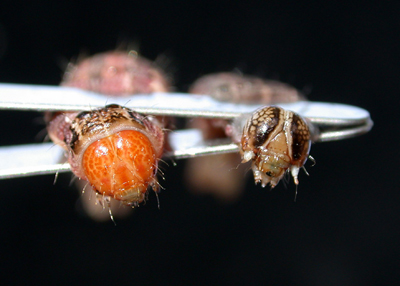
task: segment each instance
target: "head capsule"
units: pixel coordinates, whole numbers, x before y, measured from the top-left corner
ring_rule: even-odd
[[[298,184],[297,178],[299,170],[304,164],[308,157],[311,144],[311,138],[309,129],[305,120],[295,113],[275,106],[269,106],[256,110],[248,120],[243,130],[240,153],[242,157],[242,162],[246,162],[252,160],[252,167],[256,184],[261,181],[263,188],[268,184],[275,187],[289,168],[296,184]]]

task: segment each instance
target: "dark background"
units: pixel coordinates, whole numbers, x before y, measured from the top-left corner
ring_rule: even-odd
[[[209,196],[198,196],[185,189],[182,180],[183,161],[166,169],[165,191],[160,192],[161,210],[157,208],[156,197],[151,193],[149,202],[127,219],[117,220],[117,225],[94,222],[75,209],[79,193],[68,186],[70,175],[63,175],[54,186],[52,175],[0,181],[0,203],[1,281],[7,284],[79,284],[190,285],[275,285],[279,284],[304,285],[386,285],[399,283],[400,219],[399,156],[398,130],[400,82],[399,68],[400,2],[333,1],[327,3],[296,1],[265,1],[260,6],[230,1],[176,1],[137,1],[103,4],[99,1],[44,1],[40,4],[4,0],[0,6],[0,82],[55,85],[59,83],[66,61],[85,52],[90,54],[114,49],[118,44],[134,42],[139,45],[141,54],[153,60],[162,53],[170,59],[169,71],[174,75],[176,88],[182,92],[199,76],[207,73],[238,68],[244,72],[282,80],[308,92],[309,100],[337,102],[359,106],[369,111],[376,125],[370,133],[353,139],[313,145],[311,152],[318,165],[308,169],[310,177],[301,174],[297,202],[293,202],[294,186],[281,184],[272,191],[255,186],[249,177],[247,190],[236,203],[224,204]],[[32,143],[43,128],[38,122],[39,113],[29,112],[1,111],[1,145]]]

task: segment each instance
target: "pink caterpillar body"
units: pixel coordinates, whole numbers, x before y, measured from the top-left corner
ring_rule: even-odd
[[[170,88],[170,83],[163,71],[152,62],[140,56],[135,52],[112,51],[112,52],[101,53],[85,59],[75,64],[70,63],[61,83],[62,86],[75,87],[107,95],[116,96],[123,96],[135,94],[145,94],[155,92],[167,92]]]
[[[249,104],[263,104],[267,105],[279,103],[284,103],[295,102],[300,100],[304,100],[304,96],[295,88],[287,84],[273,80],[266,80],[258,77],[245,75],[229,72],[222,72],[203,76],[194,82],[190,88],[190,93],[197,94],[203,94],[208,95],[220,101],[224,101],[236,103]]]

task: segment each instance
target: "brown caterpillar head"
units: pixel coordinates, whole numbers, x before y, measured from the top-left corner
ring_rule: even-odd
[[[256,110],[248,120],[243,130],[240,152],[242,157],[242,162],[247,162],[252,160],[252,167],[256,184],[261,181],[263,188],[269,183],[271,187],[275,187],[289,168],[296,184],[298,184],[298,174],[299,170],[304,164],[308,157],[311,144],[311,138],[309,129],[305,120],[295,113],[275,106],[270,106]]]

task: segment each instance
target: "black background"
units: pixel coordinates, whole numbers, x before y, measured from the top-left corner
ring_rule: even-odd
[[[254,186],[250,179],[245,193],[236,203],[223,204],[207,196],[197,196],[185,189],[182,180],[183,161],[166,169],[165,191],[160,192],[161,210],[153,193],[146,205],[137,209],[131,217],[117,221],[117,225],[93,222],[75,209],[79,193],[68,186],[70,175],[63,175],[54,186],[52,175],[0,181],[0,209],[1,275],[7,284],[55,284],[88,283],[92,284],[177,285],[269,285],[273,284],[312,285],[387,285],[399,282],[400,210],[398,120],[400,87],[399,2],[334,1],[328,2],[280,1],[251,5],[244,1],[174,1],[137,1],[103,4],[99,1],[44,1],[40,4],[15,1],[3,1],[0,8],[0,82],[55,85],[59,83],[65,62],[85,52],[91,54],[113,49],[122,43],[137,43],[143,56],[154,59],[162,53],[170,59],[169,71],[174,75],[176,88],[182,92],[199,76],[207,73],[238,68],[244,72],[282,80],[308,92],[309,100],[337,102],[359,106],[369,111],[376,125],[370,133],[353,139],[313,145],[311,152],[318,165],[309,169],[310,177],[301,175],[297,202],[293,202],[294,186],[280,184],[272,191]],[[39,113],[29,112],[1,111],[1,145],[32,143],[43,128],[38,122]]]

